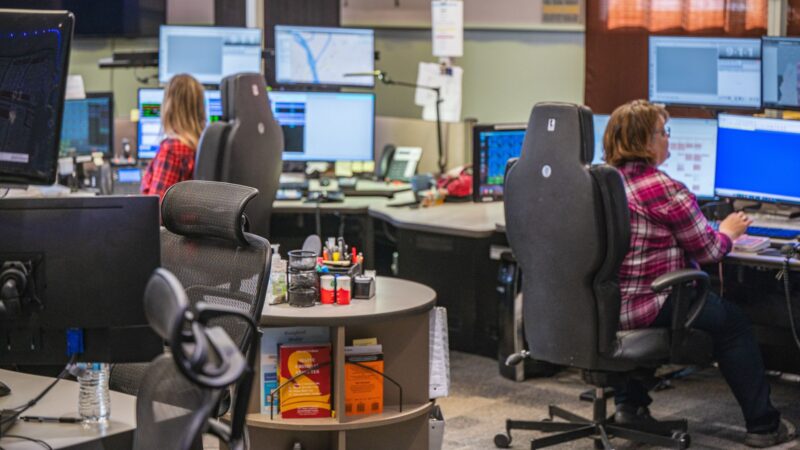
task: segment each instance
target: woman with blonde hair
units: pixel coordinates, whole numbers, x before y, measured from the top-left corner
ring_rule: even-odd
[[[192,179],[194,170],[195,154],[200,137],[206,124],[206,116],[203,86],[194,78],[186,73],[174,76],[167,85],[161,111],[161,125],[165,136],[154,159],[148,165],[142,180],[141,189],[142,194],[163,196],[167,189],[175,183]]]
[[[620,328],[624,330],[670,326],[674,306],[671,294],[653,292],[650,286],[656,278],[671,271],[719,261],[733,248],[732,241],[744,234],[751,221],[743,212],[732,213],[714,229],[703,216],[694,195],[681,183],[672,179],[658,168],[669,156],[669,115],[663,107],[643,100],[635,100],[619,107],[612,113],[604,135],[605,161],[619,170],[623,177],[631,222],[631,248],[620,266],[619,277],[621,300]],[[737,306],[711,292],[693,326],[711,335],[719,368],[740,406],[746,425],[745,444],[752,447],[766,447],[780,444],[794,438],[796,426],[781,417],[770,401],[770,392],[760,351],[747,318]],[[630,379],[614,387],[616,408],[615,419],[616,423],[652,422],[648,406],[652,401],[641,381]]]

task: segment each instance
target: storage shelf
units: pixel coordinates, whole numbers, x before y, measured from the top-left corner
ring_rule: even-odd
[[[249,427],[285,430],[312,431],[330,431],[363,429],[377,427],[406,421],[427,413],[431,410],[433,403],[428,401],[427,403],[406,405],[403,412],[398,412],[398,405],[384,405],[384,412],[380,414],[349,416],[343,417],[341,422],[334,418],[284,419],[277,415],[271,421],[268,414],[248,414],[247,421]]]

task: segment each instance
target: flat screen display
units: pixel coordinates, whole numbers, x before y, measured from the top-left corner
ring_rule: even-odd
[[[473,132],[473,159],[477,172],[477,179],[473,187],[473,198],[477,201],[502,199],[503,195],[504,178],[507,163],[511,158],[519,158],[526,133],[527,124],[509,124],[507,125],[477,125]]]
[[[111,158],[113,150],[113,98],[111,93],[88,93],[85,99],[66,100],[62,124],[59,157],[65,157],[74,155],[80,157],[90,156],[95,152],[103,153],[105,157]]]
[[[762,99],[764,108],[779,109],[800,110],[800,70],[800,38],[774,37],[763,37],[762,42]]]

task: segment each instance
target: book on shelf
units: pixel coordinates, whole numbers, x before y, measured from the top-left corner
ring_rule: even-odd
[[[330,342],[330,327],[315,327],[279,327],[275,328],[269,327],[264,329],[261,343],[260,376],[261,399],[260,410],[262,414],[279,413],[279,392],[274,393],[272,404],[268,401],[268,393],[278,388],[278,351],[279,345],[288,344]]]
[[[349,416],[354,415],[378,414],[383,412],[384,400],[383,394],[384,388],[384,362],[381,345],[376,345],[349,346],[345,347],[345,414]]]
[[[320,418],[331,417],[331,343],[320,343],[318,344],[285,344],[279,346],[279,384],[284,385],[279,392],[279,401],[282,418]]]

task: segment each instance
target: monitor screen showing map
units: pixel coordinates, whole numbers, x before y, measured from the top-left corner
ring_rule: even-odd
[[[370,87],[374,85],[374,79],[371,75],[357,76],[344,76],[350,73],[366,73],[374,71],[374,33],[371,29],[329,28],[275,25],[275,51],[276,81],[281,84],[331,85],[342,86],[363,86]]]

